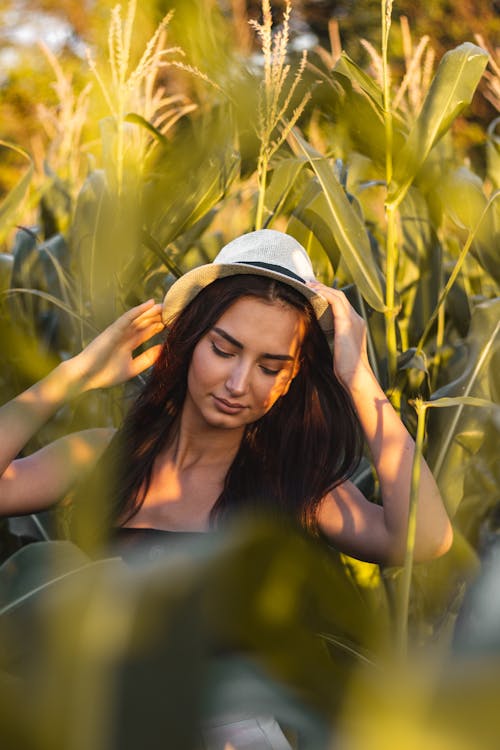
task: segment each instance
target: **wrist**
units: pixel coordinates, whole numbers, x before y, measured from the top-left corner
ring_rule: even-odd
[[[346,389],[353,394],[366,392],[366,388],[375,385],[379,387],[374,374],[369,364],[363,362],[359,362],[354,370],[338,374],[339,379]]]
[[[73,357],[60,363],[53,372],[57,375],[60,382],[62,392],[64,393],[64,398],[68,400],[76,397],[90,389],[88,385],[88,379],[81,365],[78,355]]]

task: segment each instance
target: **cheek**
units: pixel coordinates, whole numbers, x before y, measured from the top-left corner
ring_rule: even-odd
[[[198,344],[193,353],[188,373],[188,387],[192,390],[203,390],[217,382],[224,377],[225,361],[214,356],[210,346],[203,341]]]
[[[206,356],[202,349],[198,346],[193,353],[188,373],[188,387],[192,390],[197,390],[206,378],[208,372]]]
[[[268,411],[280,397],[285,394],[288,388],[289,380],[289,375],[279,375],[262,389],[262,403]]]

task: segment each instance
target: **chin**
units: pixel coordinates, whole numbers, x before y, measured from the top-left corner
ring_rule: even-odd
[[[225,415],[213,410],[208,410],[201,414],[202,418],[209,427],[227,430],[228,429],[235,429],[244,427],[246,423],[240,418],[230,415]]]

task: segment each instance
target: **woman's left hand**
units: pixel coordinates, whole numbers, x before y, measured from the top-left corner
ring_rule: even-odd
[[[337,376],[346,387],[350,385],[356,374],[361,370],[370,369],[366,345],[366,327],[364,319],[356,313],[343,292],[329,287],[319,282],[307,282],[307,285],[323,297],[329,304],[332,310],[334,321],[334,369]]]

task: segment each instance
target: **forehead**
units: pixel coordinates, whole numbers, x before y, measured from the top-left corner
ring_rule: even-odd
[[[303,337],[305,328],[302,316],[298,310],[279,301],[269,302],[253,297],[246,297],[238,300],[229,307],[218,320],[214,326],[221,328],[246,347],[260,353],[287,354],[294,356],[300,347]]]

